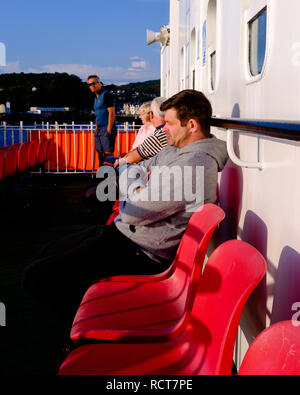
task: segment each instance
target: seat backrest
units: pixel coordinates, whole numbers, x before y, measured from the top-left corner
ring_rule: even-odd
[[[119,214],[119,198],[114,204],[113,209],[112,207],[112,212],[106,224],[107,225],[113,224],[112,223]]]
[[[186,296],[184,302],[183,314],[176,324],[176,336],[185,329],[189,321],[201,277],[206,254],[210,241],[215,230],[218,225],[225,217],[224,211],[219,206],[209,203],[200,207],[194,212],[189,221],[185,232],[178,248],[176,256],[169,271],[169,275],[172,275],[178,285],[182,283],[181,294]]]
[[[267,328],[257,337],[248,350],[244,358],[238,373],[240,375],[300,375],[300,329],[299,324],[292,321],[282,321]]]
[[[197,264],[199,265],[202,258],[204,259],[212,234],[217,226],[225,217],[224,211],[218,206],[212,203],[208,203],[200,207],[194,212],[189,221],[178,248],[176,256],[173,263],[175,265],[180,265],[192,270],[197,256]]]
[[[32,140],[30,143],[28,151],[28,164],[29,168],[32,168],[36,166],[37,162],[37,148],[39,144],[39,141],[37,140]]]
[[[18,143],[19,144],[14,144],[9,147],[6,153],[5,158],[5,176],[7,177],[15,175],[17,171],[18,163],[18,152],[20,144]]]
[[[250,295],[265,275],[266,271],[266,262],[262,255],[252,246],[240,240],[231,240],[220,245],[212,254],[207,261],[196,296],[191,317],[191,322],[197,323],[201,322],[202,327],[205,326],[210,333],[211,340],[206,345],[205,365],[207,366],[209,374],[231,374],[234,344],[241,315],[246,302]],[[203,343],[203,339],[199,338],[199,343]],[[205,369],[201,371],[205,373]]]
[[[30,144],[29,142],[25,142],[21,144],[21,145],[18,152],[18,171],[20,172],[24,172],[28,167],[28,151]]]
[[[5,158],[7,147],[7,146],[3,147],[0,147],[0,182],[5,176]]]
[[[54,138],[50,138],[48,139],[47,140],[45,149],[46,151],[46,156],[45,160],[47,161],[53,159],[53,158],[56,154],[56,145],[53,139]]]
[[[48,139],[46,138],[40,141],[37,148],[37,163],[41,165],[42,164],[46,161],[46,155],[47,145]]]

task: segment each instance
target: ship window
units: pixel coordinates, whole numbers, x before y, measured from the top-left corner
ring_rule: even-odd
[[[185,48],[183,47],[181,48],[180,65],[180,88],[182,91],[185,87],[185,82],[184,84],[185,76]]]
[[[266,52],[267,30],[267,8],[265,8],[251,20],[248,22],[249,28],[249,59],[250,71],[252,76],[256,76],[262,73]]]
[[[195,63],[197,57],[196,46],[196,29],[194,28],[191,34],[191,38],[190,55],[190,61],[192,65]]]
[[[211,90],[215,90],[216,82],[216,51],[214,50],[210,55],[210,66],[211,84]]]
[[[195,80],[195,70],[192,70],[192,89],[195,90],[195,85],[196,87]]]
[[[190,58],[191,76],[191,84],[192,84],[191,88],[194,89],[195,89],[195,77],[196,79],[195,72],[195,65],[197,57],[196,44],[196,28],[194,28],[191,34],[190,54]]]
[[[217,4],[216,0],[210,0],[208,4],[207,17],[207,23],[206,44],[207,48],[206,50],[208,62],[208,90],[212,91],[216,90],[217,80],[217,60],[218,56],[217,51]]]

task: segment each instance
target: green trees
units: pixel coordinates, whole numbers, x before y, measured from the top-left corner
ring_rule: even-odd
[[[91,93],[85,81],[81,80],[78,76],[65,73],[12,73],[10,74],[0,74],[0,104],[5,104],[8,100],[11,104],[11,116],[5,116],[5,120],[9,121],[30,120],[33,118],[38,121],[38,117],[33,117],[25,113],[32,107],[68,107],[72,110],[67,114],[62,113],[53,115],[56,121],[69,122],[73,120],[82,120],[89,121],[95,118],[89,115],[93,109],[94,97]],[[114,94],[116,111],[119,112],[123,107],[124,103],[136,104],[138,105],[146,101],[150,101],[155,97],[160,95],[160,80],[140,82],[119,86],[113,85],[105,85],[105,89]],[[0,118],[4,120],[3,114]],[[46,117],[50,118],[50,114]]]

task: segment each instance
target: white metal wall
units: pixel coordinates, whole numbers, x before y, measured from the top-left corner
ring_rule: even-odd
[[[165,93],[168,97],[184,88],[191,88],[192,70],[190,66],[194,65],[196,89],[204,91],[212,103],[215,115],[219,117],[229,117],[300,121],[300,4],[299,0],[266,0],[216,0],[216,33],[215,48],[217,56],[216,91],[210,89],[208,53],[202,34],[205,20],[209,31],[212,18],[207,15],[209,0],[170,0],[170,16],[171,44],[162,56],[162,62],[169,78],[168,84],[169,90]],[[268,261],[268,273],[266,282],[262,283],[251,298],[242,319],[237,341],[236,360],[238,367],[250,343],[264,327],[281,320],[291,319],[294,313],[292,309],[294,304],[300,301],[300,204],[300,144],[271,138],[260,138],[239,133],[235,137],[235,149],[238,156],[244,161],[254,161],[261,160],[267,165],[264,170],[240,168],[230,162],[220,177],[220,189],[221,203],[227,210],[230,218],[223,227],[224,238],[232,236],[232,223],[237,225],[237,237],[249,242],[259,249]],[[247,32],[247,18],[266,5],[268,10],[266,62],[260,77],[251,77],[248,71]],[[192,30],[196,31],[196,59],[190,59],[190,38]],[[216,135],[225,140],[226,132],[219,130],[213,130]],[[203,58],[206,50],[206,60],[204,65]],[[182,53],[186,56],[183,62],[181,58]]]

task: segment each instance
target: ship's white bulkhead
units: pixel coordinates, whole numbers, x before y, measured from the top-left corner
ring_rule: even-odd
[[[215,116],[223,118],[300,121],[300,0],[190,0],[170,0],[170,45],[161,48],[161,95],[168,97],[183,89],[192,88],[203,91],[211,101]],[[300,308],[300,143],[238,132],[233,133],[233,146],[235,153],[242,162],[261,162],[263,168],[249,168],[234,164],[231,160],[220,177],[220,202],[228,214],[221,230],[221,240],[237,237],[253,244],[267,259],[268,271],[266,281],[262,283],[251,298],[243,315],[238,335],[235,359],[238,366],[248,347],[260,331],[271,324],[286,319],[292,319]],[[226,141],[228,131],[214,128],[213,133]]]

